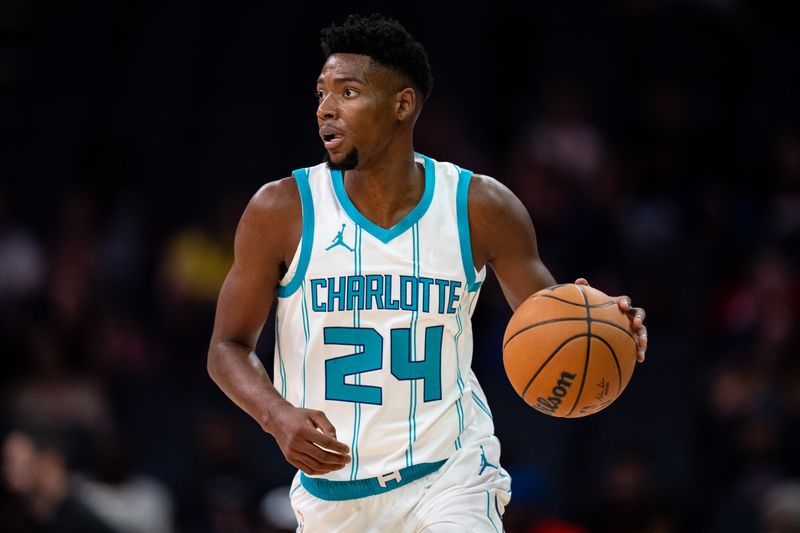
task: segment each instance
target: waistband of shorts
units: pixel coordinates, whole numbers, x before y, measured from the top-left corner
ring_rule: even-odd
[[[435,462],[418,464],[371,478],[348,481],[332,481],[327,479],[310,477],[301,472],[300,477],[300,482],[311,495],[324,500],[337,501],[361,498],[388,492],[437,471],[447,460],[442,460]]]

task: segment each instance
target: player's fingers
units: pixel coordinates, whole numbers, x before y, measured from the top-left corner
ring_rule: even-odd
[[[310,411],[309,415],[313,424],[318,428],[322,430],[324,434],[336,439],[336,432],[335,428],[323,412],[319,411]]]
[[[630,296],[625,295],[617,297],[617,302],[620,308],[624,313],[628,313],[632,307],[632,302]]]
[[[324,474],[342,468],[338,465],[330,465],[324,464],[307,454],[300,452],[298,455],[298,461],[303,463],[308,466],[311,470],[310,474],[315,475]]]
[[[581,277],[581,278],[576,279],[575,284],[589,286],[589,285],[588,281],[584,278]]]
[[[647,344],[648,344],[647,327],[643,325],[639,330],[638,333],[639,341],[639,345],[646,348]]]
[[[640,328],[643,324],[646,314],[645,309],[637,307],[633,307],[629,312],[632,317],[633,324],[636,328]]]
[[[647,327],[643,325],[640,329],[638,333],[639,341],[638,356],[637,358],[638,362],[643,362],[645,359],[645,355],[648,343]]]
[[[319,466],[318,462],[308,455],[297,449],[293,449],[290,454],[285,455],[288,461],[308,474],[315,474],[320,473],[318,466]]]
[[[307,440],[327,450],[335,453],[347,455],[350,451],[350,448],[345,444],[316,430],[310,430],[306,436]]]
[[[312,457],[321,463],[337,468],[344,466],[350,462],[350,457],[348,456],[329,452],[309,442],[298,450]]]
[[[305,473],[311,475],[315,474],[315,470],[313,468],[300,458],[298,457],[288,458],[287,456],[287,460],[294,466]]]

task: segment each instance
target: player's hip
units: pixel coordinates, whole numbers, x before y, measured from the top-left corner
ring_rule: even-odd
[[[313,533],[317,531],[353,532],[392,531],[421,531],[432,525],[458,524],[472,531],[502,531],[501,517],[511,495],[511,478],[500,464],[500,448],[498,440],[492,435],[480,439],[466,443],[430,473],[392,490],[359,498],[330,501],[315,496],[302,484],[299,472],[292,485],[291,502],[302,531]]]

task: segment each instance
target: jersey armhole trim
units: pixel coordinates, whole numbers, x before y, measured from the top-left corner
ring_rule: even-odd
[[[462,263],[467,281],[467,291],[472,292],[477,291],[483,282],[476,281],[475,269],[471,248],[471,243],[468,212],[468,194],[470,181],[473,173],[471,171],[457,167],[459,172],[456,197],[457,217],[457,221]]]
[[[313,244],[314,232],[314,210],[312,197],[308,179],[309,175],[309,168],[303,168],[292,172],[297,184],[301,199],[302,215],[302,229],[300,255],[295,273],[291,280],[285,285],[279,286],[277,290],[277,297],[284,298],[291,296],[300,286],[305,276],[308,267]]]

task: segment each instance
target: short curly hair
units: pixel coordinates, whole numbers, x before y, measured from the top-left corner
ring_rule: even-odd
[[[429,96],[433,85],[433,79],[427,54],[421,44],[415,40],[399,22],[376,13],[366,17],[354,14],[349,16],[339,27],[335,24],[321,30],[321,46],[326,60],[331,55],[338,53],[350,53],[366,55],[379,64],[405,75],[422,93],[424,101]]]

